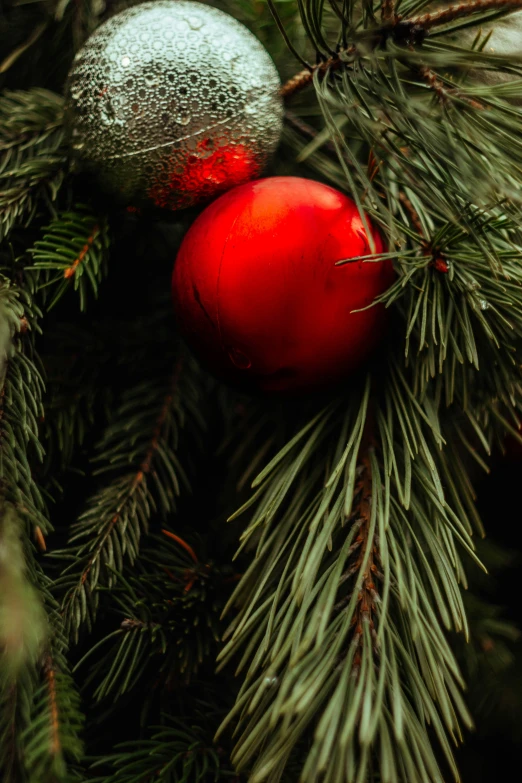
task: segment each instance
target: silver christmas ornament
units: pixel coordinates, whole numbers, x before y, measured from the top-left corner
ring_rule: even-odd
[[[103,189],[128,205],[139,206],[149,204],[175,209],[186,207],[259,175],[278,142],[282,127],[283,108],[279,92],[280,81],[272,60],[257,38],[234,18],[214,8],[188,0],[157,0],[128,9],[106,21],[88,40],[76,56],[66,86],[66,119],[73,152],[87,170],[94,174]]]

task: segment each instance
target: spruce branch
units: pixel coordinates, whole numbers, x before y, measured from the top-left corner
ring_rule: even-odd
[[[56,603],[50,594],[50,582],[33,559],[25,538],[24,524],[12,505],[2,500],[0,504],[0,529],[2,560],[0,568],[1,595],[0,684],[0,700],[2,707],[0,722],[0,771],[5,779],[33,783],[43,780],[64,783],[68,778],[67,761],[80,759],[82,747],[79,737],[83,722],[77,693],[65,659],[66,648]]]
[[[87,651],[78,664],[77,668],[90,664],[90,672],[85,681],[85,686],[96,685],[92,696],[97,701],[115,699],[147,682],[149,694],[173,689],[181,684],[188,685],[205,662],[213,660],[220,635],[219,618],[229,593],[233,572],[231,566],[219,564],[206,555],[200,560],[193,547],[171,531],[163,531],[169,533],[167,542],[155,536],[141,554],[132,573],[125,577],[119,574],[105,602],[105,607],[116,620],[111,631]],[[202,540],[195,545],[198,552],[204,553],[207,548]]]
[[[178,358],[175,369],[167,378],[161,375],[153,382],[149,378],[126,392],[112,422],[99,444],[96,474],[107,476],[109,480],[90,500],[86,510],[72,529],[70,547],[57,555],[72,561],[58,581],[58,587],[64,591],[63,612],[66,624],[73,638],[77,639],[80,627],[85,624],[90,628],[95,616],[99,598],[98,587],[113,585],[116,573],[122,571],[124,562],[134,563],[138,555],[141,536],[148,531],[151,514],[158,514],[164,518],[175,510],[175,499],[180,493],[182,483],[188,489],[188,481],[177,454],[181,431],[187,426],[198,429],[203,427],[194,380],[195,367],[189,358],[182,360]]]
[[[66,647],[56,602],[51,595],[50,584],[34,556],[33,537],[45,546],[44,534],[51,530],[42,495],[33,477],[31,462],[44,456],[38,437],[38,422],[42,409],[43,382],[35,363],[32,339],[37,328],[36,311],[27,292],[2,279],[0,286],[0,381],[2,385],[0,415],[0,521],[4,562],[1,569],[3,604],[1,608],[4,637],[1,641],[1,698],[3,706],[0,724],[0,767],[6,780],[18,780],[29,783],[40,780],[65,781],[67,776],[67,760],[80,758],[81,750],[79,737],[82,721],[78,699],[65,657]]]
[[[0,494],[27,518],[31,538],[36,525],[44,533],[49,532],[50,526],[45,513],[45,505],[40,491],[33,477],[30,462],[43,459],[43,450],[38,438],[38,421],[42,413],[42,398],[44,386],[40,371],[35,363],[32,339],[37,328],[36,311],[27,292],[14,286],[5,278],[0,278],[0,466]]]
[[[85,719],[80,706],[80,698],[67,661],[67,641],[57,602],[52,595],[53,583],[40,569],[38,573],[39,590],[44,599],[48,621],[48,640],[41,653],[36,670],[37,675],[32,700],[30,716],[21,737],[24,744],[24,761],[31,782],[42,780],[59,783],[69,783],[73,778],[74,765],[79,762],[83,754],[83,744],[81,739]]]
[[[106,218],[96,215],[87,207],[79,205],[74,210],[57,215],[48,227],[43,229],[43,238],[36,241],[34,246],[30,251],[34,260],[34,266],[26,268],[27,272],[36,272],[35,284],[39,290],[43,290],[47,309],[51,309],[61,298],[71,285],[78,291],[80,299],[80,310],[85,311],[89,289],[96,297],[99,285],[107,271],[107,253],[109,244],[108,225]]]
[[[52,205],[63,182],[66,155],[63,132],[63,97],[43,89],[35,88],[28,91],[5,92],[0,98],[0,240],[7,236],[15,224],[26,226],[31,222],[39,208],[42,201],[52,210]]]
[[[109,771],[101,776],[92,778],[92,783],[131,783],[135,781],[161,781],[161,783],[216,783],[227,780],[233,783],[237,778],[224,759],[218,748],[213,747],[208,726],[208,706],[206,715],[199,715],[199,725],[192,719],[171,718],[164,726],[153,726],[148,729],[148,738],[140,741],[138,748],[135,742],[120,743],[113,754],[97,760],[92,767],[93,771],[101,766]]]
[[[2,690],[9,689],[16,681],[22,669],[36,660],[41,650],[46,633],[45,622],[42,605],[27,573],[27,566],[23,543],[23,522],[17,514],[13,505],[8,503],[3,496],[0,501],[1,547],[0,581],[1,585],[2,604],[0,608],[1,619],[0,626],[1,630],[0,647],[2,662],[1,670]]]

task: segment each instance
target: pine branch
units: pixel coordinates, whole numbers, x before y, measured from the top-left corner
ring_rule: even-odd
[[[453,505],[464,492],[466,477],[453,476],[455,486],[444,493],[442,487],[447,475],[441,455],[442,437],[433,398],[418,402],[392,360],[386,378],[377,382],[383,395],[374,393],[369,411],[369,381],[364,389],[320,413],[271,461],[254,482],[255,494],[243,509],[255,507],[242,544],[256,537],[256,556],[229,603],[240,608],[229,629],[230,639],[221,655],[222,665],[241,652],[237,672],[247,670],[235,707],[225,723],[238,722],[240,731],[232,759],[239,771],[251,768],[250,781],[278,780],[299,739],[314,736],[302,762],[301,781],[336,781],[341,770],[345,781],[366,780],[371,767],[386,778],[406,783],[412,780],[442,781],[427,723],[431,724],[455,776],[450,743],[460,739],[459,719],[469,726],[470,719],[459,692],[463,682],[443,628],[467,629],[459,582],[465,578],[456,548],[459,544],[471,553],[471,519],[467,507]]]
[[[27,227],[35,215],[42,201],[52,210],[52,205],[62,184],[66,157],[63,135],[63,98],[46,90],[36,88],[27,92],[21,91],[6,92],[0,99],[0,240],[6,237],[16,223]]]
[[[303,70],[289,79],[281,88],[281,96],[286,99],[325,76],[335,72],[346,66],[352,66],[357,54],[362,54],[365,49],[374,49],[384,46],[388,39],[399,45],[422,44],[425,36],[432,28],[445,25],[453,21],[495,10],[506,12],[522,8],[522,0],[471,0],[416,16],[406,16],[395,13],[393,0],[384,0],[381,6],[381,26],[362,23],[362,18],[351,30],[354,42],[332,51],[321,32],[321,21],[318,17],[313,25],[307,24],[308,13],[313,14],[318,4],[310,3],[307,11],[302,4],[300,8],[305,29],[320,57],[320,62],[312,66],[304,60],[294,48],[272,3],[271,9],[286,43],[296,58],[306,66]],[[477,24],[484,20],[484,16],[477,17]],[[358,52],[358,36],[362,46]],[[361,34],[362,26],[367,32]],[[365,21],[376,21],[372,18]]]
[[[124,562],[135,563],[139,550],[141,536],[148,531],[151,514],[158,514],[164,518],[175,510],[175,499],[181,491],[181,484],[188,488],[187,478],[178,458],[177,452],[181,431],[187,426],[203,428],[194,381],[195,368],[190,359],[178,359],[174,371],[167,379],[161,375],[153,381],[149,378],[124,394],[122,402],[98,447],[97,474],[108,475],[109,480],[90,500],[87,509],[73,527],[69,548],[57,556],[72,560],[57,585],[65,592],[62,611],[69,631],[77,639],[81,625],[91,626],[97,610],[100,586],[114,584],[115,573],[122,571]]]
[[[85,311],[89,289],[96,297],[100,283],[107,272],[107,253],[109,244],[108,227],[106,219],[92,213],[89,208],[80,205],[73,211],[59,214],[43,231],[43,239],[37,241],[31,251],[35,264],[25,270],[36,272],[36,287],[44,292],[47,309],[51,309],[61,298],[71,285],[78,291],[80,299],[80,310]]]
[[[518,397],[521,380],[515,345],[522,339],[522,280],[518,261],[522,247],[519,223],[502,210],[502,205],[488,211],[475,210],[474,221],[461,229],[452,222],[438,227],[430,239],[425,234],[434,230],[430,216],[423,212],[421,218],[406,195],[402,194],[401,201],[407,208],[411,226],[416,235],[412,244],[416,249],[397,254],[396,264],[399,274],[397,281],[381,299],[388,305],[398,304],[404,317],[406,361],[413,364],[416,380],[415,387],[421,394],[433,377],[443,373],[440,386],[448,405],[452,403],[455,395],[463,408],[476,407],[473,390],[475,384],[483,396],[489,388],[492,398],[497,397],[500,388],[505,389],[502,398],[513,411],[515,406],[508,400]],[[474,381],[468,368],[486,368],[489,379],[484,375],[480,385]]]
[[[372,493],[372,466],[363,444],[361,444],[364,455],[361,460],[359,481],[356,488],[355,511],[351,516],[351,523],[360,529],[352,546],[356,556],[342,577],[347,580],[353,575],[363,574],[357,597],[353,619],[355,652],[353,659],[353,671],[359,677],[364,651],[364,646],[368,641],[368,630],[374,655],[376,647],[375,619],[377,610],[377,603],[381,600],[376,588],[376,580],[378,575],[382,578],[378,567],[379,555],[372,529],[372,515],[371,511]],[[344,600],[336,606],[337,610],[344,608]]]

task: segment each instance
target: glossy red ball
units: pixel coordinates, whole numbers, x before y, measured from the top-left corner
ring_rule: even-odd
[[[200,214],[183,240],[173,271],[173,297],[181,332],[212,371],[230,382],[270,392],[296,392],[328,386],[348,376],[367,359],[382,337],[386,313],[382,304],[361,312],[354,312],[371,304],[394,280],[391,261],[356,262],[335,266],[338,261],[372,253],[356,204],[337,190],[315,181],[291,177],[272,177],[243,184],[222,195]],[[382,252],[382,239],[372,227],[375,253]]]

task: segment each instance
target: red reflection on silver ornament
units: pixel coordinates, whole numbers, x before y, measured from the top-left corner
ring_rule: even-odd
[[[240,144],[215,149],[211,139],[205,139],[197,143],[194,153],[188,155],[185,166],[181,172],[175,169],[170,172],[167,183],[158,183],[151,188],[149,195],[155,205],[162,208],[176,209],[201,200],[207,200],[214,196],[248,180],[255,175],[258,166],[250,150]]]

